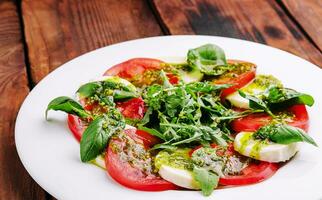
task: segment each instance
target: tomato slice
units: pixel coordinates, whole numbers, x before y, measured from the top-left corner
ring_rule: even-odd
[[[138,98],[133,98],[127,101],[123,102],[118,102],[117,101],[116,106],[125,118],[136,119],[142,119],[144,116],[145,111],[146,111],[144,102],[142,98],[140,97]]]
[[[265,113],[254,113],[242,118],[237,119],[232,121],[231,124],[232,129],[237,132],[246,131],[250,131],[252,132],[258,130],[259,128],[268,124],[272,121],[272,117]],[[307,111],[305,105],[294,105],[286,109],[286,110],[294,115],[294,118],[291,119],[291,121],[287,122],[289,125],[308,131],[309,125],[309,119]]]
[[[238,60],[228,60],[228,63],[233,64],[239,64],[241,65],[237,69],[230,72],[224,74],[220,76],[214,80],[214,83],[219,84],[232,84],[232,86],[228,88],[223,90],[221,94],[221,98],[223,99],[230,94],[236,91],[244,86],[254,79],[256,72],[256,65],[252,63]]]
[[[68,126],[69,128],[76,139],[80,142],[81,138],[83,133],[87,127],[87,126],[79,117],[69,114],[68,115],[68,120],[67,118]]]
[[[245,185],[257,183],[265,180],[269,178],[278,170],[279,166],[279,165],[275,163],[271,163],[260,161],[252,161],[252,162],[248,164],[248,166],[241,171],[240,175],[233,175],[222,177],[219,180],[219,184],[222,185],[228,185],[232,186]],[[238,154],[234,149],[233,145],[234,144],[230,143],[225,151],[218,149],[216,152],[217,155],[224,156],[232,156]],[[190,151],[189,153],[190,157],[194,151],[202,147],[203,146],[199,146]],[[213,148],[215,148],[219,145],[215,144],[214,144],[209,145]]]
[[[278,169],[278,165],[274,163],[270,163],[261,161],[261,162],[256,163],[254,162],[250,164],[245,168],[241,171],[241,175],[231,176],[227,176],[220,178],[219,183],[222,185],[245,185],[257,183],[265,180],[271,177]]]
[[[118,76],[125,79],[131,79],[139,75],[141,75],[147,70],[158,70],[162,68],[161,64],[164,63],[160,60],[148,58],[134,58],[118,64],[112,67],[105,72],[104,75],[114,76]]]
[[[112,138],[107,149],[105,160],[106,161],[107,171],[112,178],[120,184],[130,188],[138,190],[151,191],[161,191],[166,190],[177,189],[179,187],[163,179],[154,173],[152,168],[150,168],[152,165],[152,160],[149,156],[149,152],[147,151],[146,147],[143,142],[139,137],[135,137],[136,131],[135,129],[127,129],[122,136],[116,138]]]
[[[134,58],[118,64],[112,67],[105,72],[104,75],[114,76],[118,76],[127,80],[131,82],[136,86],[150,85],[160,80],[158,76],[154,76],[157,74],[153,72],[155,72],[160,70],[164,68],[163,65],[164,62],[160,60],[148,58]],[[177,84],[179,80],[179,78],[175,75],[171,73],[167,73],[168,79],[169,77],[169,82],[173,84]]]

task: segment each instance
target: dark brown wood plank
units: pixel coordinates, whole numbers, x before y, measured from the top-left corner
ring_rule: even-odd
[[[31,66],[31,75],[34,82],[37,83],[47,74],[54,69],[65,62],[79,55],[94,49],[122,41],[138,38],[158,35],[162,34],[159,26],[148,6],[146,0],[125,0],[121,1],[117,0],[64,0],[60,1],[52,0],[24,0],[22,4],[23,18],[24,22],[26,39],[29,53],[29,59]]]
[[[237,0],[170,0],[166,1],[162,0],[154,0],[153,4],[159,16],[163,23],[165,29],[171,34],[201,34],[222,36],[245,39],[267,44],[290,52],[306,59],[322,67],[322,56],[318,49],[313,46],[283,11],[279,5],[275,1],[267,0],[245,0],[241,1]]]
[[[0,101],[0,180],[0,199],[45,199],[45,193],[32,179],[28,174],[22,165],[18,157],[16,150],[14,138],[14,128],[16,115],[19,107],[25,97],[29,92],[26,69],[25,66],[23,49],[19,19],[16,6],[12,0],[2,0],[0,3],[0,92],[1,96]]]
[[[283,3],[290,13],[294,18],[301,26],[314,42],[318,47],[321,52],[322,48],[322,1],[320,0],[282,0]]]

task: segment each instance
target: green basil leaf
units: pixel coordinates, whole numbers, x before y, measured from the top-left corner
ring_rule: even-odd
[[[91,83],[87,83],[81,86],[77,91],[78,94],[82,97],[89,97],[94,96],[94,95],[98,89],[102,87],[102,85],[98,82],[89,82]]]
[[[270,110],[267,104],[261,99],[251,95],[248,95],[240,90],[238,90],[239,94],[244,98],[245,98],[249,100],[249,107],[255,110],[263,110],[269,114],[269,115],[274,116],[274,115]]]
[[[219,180],[219,176],[209,171],[204,168],[197,167],[195,166],[193,170],[193,174],[195,181],[199,184],[201,189],[204,196],[209,196],[218,185]]]
[[[79,103],[74,100],[70,98],[65,96],[61,96],[54,99],[48,104],[45,115],[47,120],[48,111],[50,110],[61,111],[71,114],[76,115],[81,118],[86,118],[90,116],[91,115],[87,113]]]
[[[119,100],[131,98],[138,97],[138,93],[137,92],[136,87],[129,82],[118,77],[110,77],[105,80],[87,83],[81,86],[77,91],[80,96],[88,98],[89,97],[95,97],[95,100],[102,102],[102,99],[106,98],[109,96],[113,96],[114,100]]]
[[[125,122],[123,117],[118,110],[114,108],[110,108],[107,114],[101,115],[91,122],[84,132],[80,144],[80,154],[82,162],[86,162],[90,161],[95,158],[99,155],[105,150],[109,140],[113,135],[118,133],[125,128]]]
[[[288,144],[298,142],[306,142],[315,146],[317,146],[317,145],[313,139],[306,133],[301,129],[291,126],[283,124],[277,124],[273,125],[268,125],[261,128],[256,132],[254,133],[253,137],[259,139],[266,139],[266,138],[273,142],[280,144]]]
[[[113,135],[109,132],[103,127],[105,122],[105,118],[104,116],[100,116],[90,123],[90,124],[85,130],[81,139],[80,146],[80,150],[81,160],[82,162],[86,162],[90,161],[94,159],[100,154],[103,152],[107,145],[109,138]]]
[[[194,49],[190,49],[188,52],[187,59],[188,64],[192,66],[194,68],[198,69],[203,73],[207,75],[220,75],[224,73],[230,69],[231,67],[227,65],[227,63],[224,51],[219,46],[212,44],[207,44],[205,45],[204,45]]]
[[[287,88],[271,87],[268,92],[267,101],[271,104],[279,104],[283,103],[288,105],[303,104],[310,106],[311,106],[314,104],[314,100],[312,96],[308,95],[309,94],[300,93],[292,89]]]

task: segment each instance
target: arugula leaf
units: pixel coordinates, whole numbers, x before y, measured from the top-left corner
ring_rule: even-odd
[[[275,87],[271,87],[268,91],[267,100],[270,104],[277,104],[286,103],[287,105],[304,104],[310,106],[311,106],[314,104],[314,100],[312,96],[308,95],[309,94],[300,93],[292,89],[286,88]]]
[[[91,122],[84,132],[80,144],[80,154],[82,162],[86,162],[90,161],[95,158],[99,155],[105,150],[109,140],[113,135],[118,133],[124,129],[125,125],[124,118],[118,110],[114,108],[110,108],[110,109],[106,114],[99,116]]]
[[[90,117],[90,114],[86,112],[80,104],[72,99],[68,97],[64,96],[60,96],[52,100],[48,105],[45,114],[47,120],[48,112],[49,110],[62,111],[71,114],[76,115],[81,118],[85,118]]]
[[[153,146],[154,147],[149,150],[153,150],[160,149],[165,149],[173,151],[177,149],[177,147],[172,145],[164,144],[157,144]]]
[[[196,165],[193,169],[193,176],[195,180],[200,186],[201,189],[204,196],[209,196],[218,185],[219,180],[219,176],[209,171],[204,168],[196,167]]]
[[[257,131],[254,133],[253,137],[257,139],[268,139],[273,142],[280,144],[288,144],[298,142],[306,142],[315,146],[317,146],[317,145],[313,139],[306,133],[301,129],[291,126],[284,124],[275,124],[273,125],[269,125],[262,127]]]
[[[155,129],[148,128],[141,125],[139,125],[138,128],[140,130],[146,131],[146,132],[150,133],[150,134],[155,136],[161,139],[165,140],[165,139],[162,133],[161,133]]]
[[[247,94],[240,90],[238,90],[239,94],[244,98],[248,99],[249,101],[249,107],[256,110],[260,109],[265,111],[266,112],[270,115],[274,117],[275,116],[271,111],[267,104],[268,103],[266,103],[261,99],[251,95],[247,95]]]
[[[207,44],[197,48],[188,50],[187,59],[188,64],[194,68],[198,69],[203,73],[207,75],[220,75],[231,69],[231,68],[227,63],[224,51],[219,46],[212,44]]]

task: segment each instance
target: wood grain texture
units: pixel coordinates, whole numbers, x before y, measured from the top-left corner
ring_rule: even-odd
[[[26,70],[24,60],[23,46],[21,39],[21,33],[16,6],[13,1],[7,0],[2,0],[0,3],[0,92],[1,96],[0,101],[0,199],[6,200],[7,199],[13,200],[18,199],[45,199],[45,193],[30,177],[22,165],[17,155],[14,139],[14,128],[16,115],[21,103],[29,91]]]
[[[322,1],[320,0],[282,0],[283,3],[294,18],[311,38],[321,51],[322,49]]]
[[[132,39],[163,34],[145,0],[89,0],[24,0],[22,3],[22,8],[26,39],[28,47],[29,59],[31,67],[31,73],[32,79],[36,84],[46,75],[55,68],[67,61],[83,53],[111,44]]]
[[[153,5],[159,16],[165,29],[171,34],[200,34],[213,35],[237,38],[249,40],[267,44],[290,52],[306,59],[322,67],[322,56],[318,49],[313,46],[302,33],[299,29],[289,18],[275,1],[267,0],[245,0],[241,1],[237,0],[227,0],[223,1],[217,0],[153,0]]]

